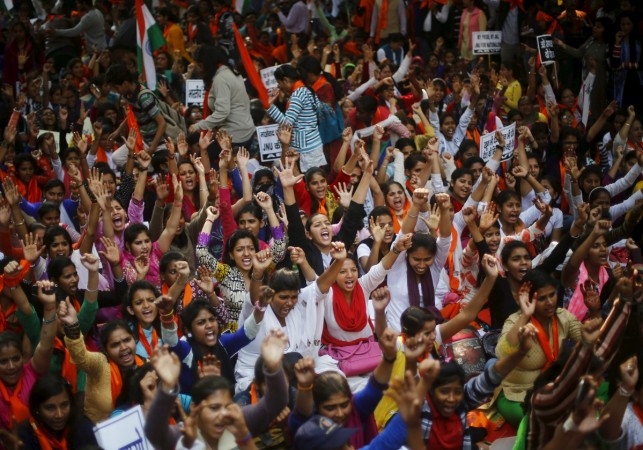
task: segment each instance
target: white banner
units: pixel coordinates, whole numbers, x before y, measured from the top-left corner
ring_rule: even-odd
[[[260,150],[260,154],[261,162],[268,162],[280,160],[282,151],[281,144],[277,136],[278,124],[271,124],[273,125],[260,126],[256,128]]]
[[[185,87],[186,90],[185,95],[185,105],[188,106],[195,105],[201,106],[204,104],[205,94],[204,80],[185,80]]]
[[[277,87],[277,82],[274,76],[274,71],[280,66],[271,66],[273,67],[268,67],[260,70],[260,75],[263,83],[267,90],[269,91],[272,89]]]
[[[100,423],[94,427],[94,432],[98,445],[105,450],[153,450],[153,448],[149,443],[145,437],[144,430],[144,418],[140,404],[117,416]]]
[[[515,141],[516,124],[515,122],[510,125],[504,127],[498,130],[502,133],[505,141],[505,145],[502,156],[502,162],[512,158],[514,153]],[[498,144],[498,142],[495,136],[495,132],[490,132],[480,137],[480,157],[486,162],[492,157]]]
[[[472,51],[474,55],[496,54],[500,54],[501,48],[501,43],[502,31],[482,31],[480,32],[472,32]]]

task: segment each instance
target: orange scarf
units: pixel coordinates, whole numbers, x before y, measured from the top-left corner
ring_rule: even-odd
[[[474,128],[473,131],[467,130],[467,138],[473,140],[479,147],[480,143],[480,133],[477,128]]]
[[[0,332],[2,331],[6,331],[11,325],[11,324],[8,319],[16,312],[17,307],[15,303],[12,303],[9,307],[6,312],[3,311],[1,307],[0,308]]]
[[[459,278],[454,274],[455,270],[454,263],[454,256],[456,248],[457,242],[459,238],[454,226],[451,227],[452,236],[451,243],[447,260],[448,267],[449,283],[450,288],[452,292],[457,292],[459,287]]]
[[[108,163],[108,160],[107,155],[105,151],[102,146],[99,146],[97,150],[96,157],[96,162],[101,162]]]
[[[306,87],[304,83],[300,80],[297,80],[293,85],[290,92],[291,97],[293,93],[298,89],[304,87]],[[290,99],[289,99],[286,105],[286,109],[288,109],[290,104]]]
[[[397,233],[399,232],[401,228],[401,224],[399,219],[398,218],[396,211],[391,208],[388,209],[390,210],[393,220],[393,224],[395,232]],[[411,205],[410,201],[406,197],[405,199],[405,203],[403,209],[402,220],[405,218]]]
[[[25,260],[21,260],[19,264],[20,264],[20,272],[14,275],[10,276],[4,276],[3,285],[5,287],[15,287],[19,285],[19,284],[24,278],[30,269],[30,263]]]
[[[552,317],[552,327],[553,349],[551,347],[548,337],[548,333],[534,316],[532,316],[531,321],[537,330],[537,334],[536,336],[545,356],[547,361],[542,371],[544,371],[557,359],[559,351],[558,330],[558,321],[556,317]]]
[[[152,327],[152,346],[147,339],[143,329],[139,323],[138,327],[139,335],[139,340],[145,349],[149,359],[153,353],[153,349],[157,347],[158,343],[158,335],[155,329]]]
[[[136,135],[135,152],[138,153],[144,150],[144,147],[139,127],[134,113],[131,105],[129,105],[127,113],[127,121],[128,129],[132,129],[136,130]]]
[[[30,416],[29,421],[36,436],[38,440],[41,450],[67,450],[68,448],[67,439],[68,429],[66,428],[60,440],[56,438],[43,427],[41,430],[34,419],[34,418]]]
[[[109,359],[110,373],[111,392],[112,400],[112,406],[115,407],[116,406],[116,402],[122,390],[123,384],[122,376],[119,368],[117,364]],[[136,355],[135,356],[135,365],[138,367],[142,366],[144,363],[143,359]]]
[[[174,315],[174,322],[177,323],[177,331],[179,338],[183,336],[182,333],[182,325],[180,319],[180,312],[192,301],[193,297],[193,292],[192,288],[189,283],[187,283],[184,290],[183,298],[182,303],[176,312],[178,313]],[[162,288],[162,294],[167,295],[169,291],[168,283],[163,283]]]
[[[250,392],[250,399],[251,403],[249,404],[253,405],[256,404],[259,400],[256,383],[254,381],[251,385]]]
[[[63,353],[63,359],[61,365],[61,376],[71,384],[73,392],[76,393],[77,391],[77,368],[71,361],[70,353],[60,338],[56,337],[54,341],[54,349],[59,350]]]
[[[41,202],[42,198],[42,192],[38,184],[37,176],[34,174],[27,185],[16,177],[14,177],[14,182],[21,196],[31,203]]]
[[[0,394],[5,403],[10,407],[12,418],[13,416],[18,423],[25,421],[29,416],[29,408],[18,398],[22,388],[23,379],[22,375],[10,397],[6,387],[2,381],[0,381]]]
[[[388,0],[382,0],[380,8],[378,14],[378,22],[376,34],[375,38],[375,42],[379,44],[380,40],[380,35],[379,31],[387,29],[388,21],[387,23],[388,13]]]

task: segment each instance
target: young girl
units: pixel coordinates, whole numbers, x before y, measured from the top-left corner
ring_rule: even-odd
[[[137,337],[136,342],[136,354],[144,359],[148,359],[152,354],[152,350],[163,343],[159,340],[160,328],[160,324],[158,318],[158,310],[155,302],[158,295],[157,289],[150,283],[143,280],[139,280],[134,282],[130,287],[123,303],[123,316],[127,321]]]

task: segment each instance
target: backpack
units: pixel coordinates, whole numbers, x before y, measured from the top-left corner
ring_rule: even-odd
[[[143,93],[151,94],[156,99],[162,115],[166,122],[166,126],[165,135],[175,140],[180,133],[187,134],[187,129],[184,117],[177,111],[164,101],[160,100],[156,94],[152,90],[142,87],[138,95],[137,100]]]
[[[336,140],[341,138],[344,127],[344,121],[341,108],[338,102],[335,102],[335,106],[334,108],[319,99],[313,89],[307,86],[313,96],[316,106],[316,112],[320,136],[323,144],[328,144]]]

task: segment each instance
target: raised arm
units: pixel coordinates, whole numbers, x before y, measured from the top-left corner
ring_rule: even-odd
[[[341,242],[332,242],[330,254],[333,259],[333,261],[327,270],[320,275],[317,280],[317,288],[324,294],[326,294],[334,283],[337,278],[347,256],[345,245]]]
[[[172,241],[176,233],[176,229],[178,228],[182,212],[182,208],[183,192],[181,183],[177,179],[176,175],[172,174],[172,178],[174,189],[174,193],[173,208],[168,219],[165,227],[158,240],[159,249],[160,249],[162,253],[166,253],[169,249]]]
[[[599,220],[587,237],[573,253],[567,264],[563,268],[561,279],[563,286],[570,288],[575,288],[581,263],[587,258],[590,249],[598,238],[606,233],[610,228],[611,224],[610,220]]]
[[[57,332],[58,324],[56,313],[56,300],[54,290],[45,290],[42,285],[38,285],[38,300],[43,304],[43,319],[39,343],[37,345],[32,358],[32,365],[37,374],[43,375],[48,373],[54,348],[54,341]]]

